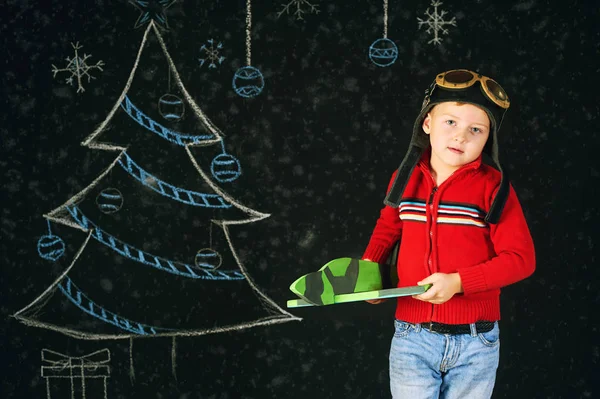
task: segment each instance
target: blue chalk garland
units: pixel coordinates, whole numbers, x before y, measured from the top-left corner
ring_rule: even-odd
[[[182,202],[189,205],[212,208],[230,208],[232,205],[226,202],[223,197],[216,194],[207,194],[176,187],[157,178],[143,169],[124,151],[123,155],[126,159],[124,162],[121,156],[118,161],[121,166],[132,176],[146,186],[166,197]]]
[[[120,104],[122,108],[132,119],[145,128],[172,142],[181,146],[184,146],[188,144],[196,144],[203,141],[211,141],[217,139],[213,134],[200,135],[189,135],[174,131],[163,126],[146,115],[135,106],[131,101],[127,95],[124,99]]]
[[[160,270],[170,273],[190,278],[210,280],[240,280],[245,279],[244,275],[239,271],[233,270],[206,270],[193,265],[183,263],[162,258],[140,250],[124,242],[105,232],[87,218],[78,207],[73,205],[65,207],[79,225],[86,230],[92,230],[92,235],[96,240],[112,249],[121,255],[140,263],[151,266]]]
[[[67,275],[60,283],[59,281],[58,287],[67,298],[80,309],[86,313],[103,321],[130,332],[140,335],[154,335],[163,332],[174,331],[169,329],[154,327],[127,319],[105,309],[94,302],[81,291],[72,281]]]

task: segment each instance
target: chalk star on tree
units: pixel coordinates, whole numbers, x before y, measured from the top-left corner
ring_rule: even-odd
[[[169,29],[165,12],[171,5],[178,0],[149,0],[145,1],[141,0],[132,0],[129,2],[141,11],[141,13],[136,22],[135,28],[139,28],[147,23],[151,20],[154,20],[158,26],[165,29]]]

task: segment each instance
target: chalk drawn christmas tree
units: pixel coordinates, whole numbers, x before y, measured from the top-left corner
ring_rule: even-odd
[[[16,318],[28,325],[54,330],[75,337],[89,339],[117,339],[144,336],[193,336],[290,321],[299,319],[281,308],[258,288],[236,252],[229,227],[257,222],[270,216],[245,206],[227,194],[221,186],[235,183],[241,173],[240,161],[225,151],[224,134],[214,125],[190,96],[183,84],[154,21],[150,21],[144,35],[133,67],[122,93],[102,123],[81,144],[89,148],[117,152],[118,156],[92,183],[61,206],[44,215],[48,222],[48,233],[38,241],[38,252],[42,258],[64,264],[64,268],[50,286],[32,302],[15,314]],[[206,167],[194,156],[198,152],[209,153]]]

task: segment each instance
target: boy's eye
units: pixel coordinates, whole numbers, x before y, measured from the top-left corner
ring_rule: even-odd
[[[453,120],[448,120],[445,122],[449,125],[454,125],[455,123],[455,121]]]
[[[478,128],[476,127],[474,127],[473,129],[472,127],[472,131],[475,133],[478,133],[482,131]]]

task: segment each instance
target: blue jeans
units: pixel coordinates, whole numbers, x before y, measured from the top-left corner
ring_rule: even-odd
[[[412,324],[395,320],[395,331],[390,351],[390,384],[392,397],[396,399],[486,399],[491,397],[495,381],[499,358],[499,329],[497,321],[492,330],[484,333],[475,333],[474,325],[471,325],[471,334],[449,335],[429,331],[420,324]]]

